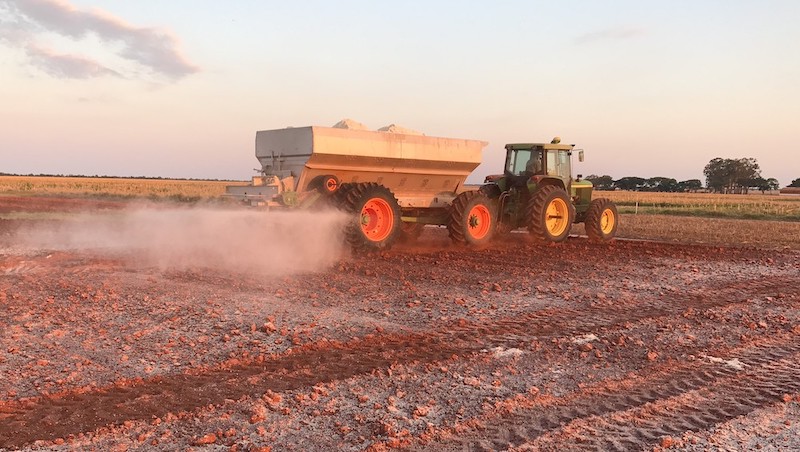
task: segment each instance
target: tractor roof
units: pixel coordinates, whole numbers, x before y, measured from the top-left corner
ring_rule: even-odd
[[[573,149],[575,145],[573,144],[563,144],[541,143],[514,143],[510,144],[506,144],[505,147],[508,150],[525,150],[532,149],[536,147],[542,147],[546,150],[566,150],[568,151]]]

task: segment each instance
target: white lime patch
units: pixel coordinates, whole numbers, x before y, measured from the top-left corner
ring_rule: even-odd
[[[736,358],[730,359],[731,360],[726,360],[722,358],[710,356],[706,357],[713,363],[719,363],[724,364],[728,366],[737,370],[743,370],[746,365],[740,361]]]
[[[579,345],[580,345],[596,341],[599,339],[595,334],[588,333],[590,334],[585,334],[581,336],[577,336],[572,338],[572,343]]]
[[[498,359],[502,359],[512,357],[516,357],[520,356],[525,352],[517,348],[513,348],[505,349],[502,347],[496,347],[488,351],[491,351],[494,358]]]

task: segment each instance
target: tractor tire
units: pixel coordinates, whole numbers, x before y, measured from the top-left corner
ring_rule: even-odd
[[[493,184],[487,184],[483,185],[479,188],[479,192],[484,194],[491,199],[496,199],[502,194],[502,190],[500,188],[497,184],[491,183]]]
[[[478,191],[463,192],[455,198],[450,209],[450,216],[447,226],[450,238],[456,243],[474,246],[487,244],[493,238],[497,222],[496,211],[494,204],[485,194]]]
[[[537,241],[546,242],[562,242],[569,236],[575,216],[575,210],[565,190],[553,185],[545,185],[531,195],[527,208],[528,228],[530,233]]]
[[[617,209],[613,201],[606,198],[600,198],[592,200],[586,212],[584,224],[587,235],[591,241],[600,242],[606,242],[612,240],[616,235],[619,221],[619,217]]]
[[[343,211],[352,216],[345,229],[345,238],[355,251],[369,252],[389,249],[397,239],[401,224],[401,211],[397,200],[391,192],[385,187],[376,183],[357,183],[353,184],[341,184],[335,194],[337,206]]]
[[[511,222],[510,218],[507,219],[503,217],[504,213],[500,211],[500,198],[503,192],[497,184],[491,183],[483,185],[479,188],[479,192],[486,195],[494,205],[495,212],[497,210],[496,219],[496,224],[494,233],[494,237],[503,236],[507,236],[512,230]]]
[[[403,243],[415,243],[422,233],[425,225],[423,223],[407,222],[403,222],[400,227],[399,241]]]

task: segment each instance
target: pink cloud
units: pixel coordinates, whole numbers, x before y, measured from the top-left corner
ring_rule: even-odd
[[[83,79],[106,75],[121,76],[119,73],[99,64],[95,61],[90,59],[75,55],[56,54],[48,49],[41,48],[35,45],[28,45],[27,52],[33,63],[38,67],[47,73],[55,77],[64,78],[68,78]]]
[[[0,5],[9,11],[13,24],[17,25],[17,29],[24,28],[30,35],[28,41],[32,42],[36,31],[47,31],[78,39],[93,34],[106,43],[122,44],[121,48],[115,51],[123,58],[141,64],[156,73],[172,79],[179,79],[199,71],[198,67],[192,63],[180,52],[177,38],[168,30],[149,27],[137,27],[126,22],[122,19],[105,12],[96,10],[88,11],[79,10],[67,1],[61,0],[0,0]],[[61,55],[51,52],[45,52],[31,44],[26,49],[30,57],[42,66],[61,72],[66,76],[71,73],[93,76],[119,73],[83,57]],[[80,71],[81,67],[88,71]]]

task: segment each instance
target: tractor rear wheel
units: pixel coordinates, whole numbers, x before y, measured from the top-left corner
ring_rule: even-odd
[[[586,232],[590,240],[600,242],[605,242],[612,239],[616,236],[619,220],[617,209],[613,201],[606,198],[600,198],[591,201],[586,214],[584,223]]]
[[[528,202],[527,217],[529,221],[529,231],[533,237],[540,241],[547,242],[560,242],[566,239],[569,235],[575,215],[575,210],[566,192],[562,189],[553,185],[545,185],[534,193]]]
[[[489,183],[479,187],[479,192],[485,194],[495,206],[497,212],[496,217],[496,224],[494,233],[495,237],[508,235],[512,229],[512,220],[508,214],[502,208],[501,196],[503,192],[497,184],[493,183]]]
[[[401,214],[399,204],[393,194],[385,187],[375,183],[358,183],[354,184],[342,184],[336,192],[337,202],[339,208],[352,216],[352,220],[348,222],[345,231],[347,241],[355,250],[366,251],[374,251],[390,248],[397,238],[401,223],[400,218]]]
[[[483,193],[477,191],[463,192],[455,198],[450,209],[450,216],[447,226],[450,238],[455,242],[470,245],[484,245],[493,238],[496,226],[496,210],[493,202]]]

